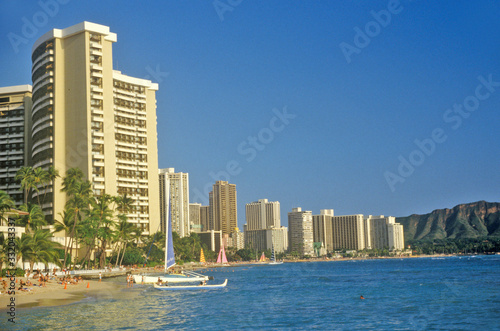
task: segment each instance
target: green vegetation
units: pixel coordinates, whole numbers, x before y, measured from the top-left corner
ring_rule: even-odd
[[[138,250],[136,245],[128,249],[129,245],[133,242],[140,242],[141,232],[135,225],[128,222],[126,215],[132,211],[132,199],[126,196],[112,196],[105,194],[98,196],[94,196],[91,183],[85,179],[82,170],[75,168],[69,169],[62,181],[62,191],[67,194],[67,201],[64,211],[58,215],[59,219],[55,220],[46,218],[40,206],[44,202],[47,195],[47,186],[52,183],[59,175],[57,170],[51,167],[46,170],[39,168],[23,167],[17,172],[15,179],[20,182],[25,194],[25,201],[18,209],[29,213],[20,217],[16,220],[16,226],[24,226],[27,230],[21,237],[15,239],[17,258],[30,263],[30,269],[37,262],[47,263],[51,262],[61,266],[67,266],[72,264],[73,269],[78,264],[88,267],[95,266],[103,267],[110,262],[105,251],[112,246],[115,265],[123,263],[137,263],[142,258],[142,251]],[[14,203],[7,193],[0,191],[0,216],[3,223],[5,219],[4,214],[14,208]],[[0,236],[0,263],[7,262],[7,239]],[[64,247],[52,240],[53,234],[64,230],[66,235]],[[46,225],[53,225],[53,233],[46,229]],[[85,252],[83,258],[78,255],[81,251]],[[84,250],[76,250],[78,244]],[[41,191],[42,186],[46,188]]]
[[[410,241],[409,243],[414,254],[425,254],[429,255],[438,254],[484,254],[500,252],[500,237],[485,237],[481,238],[470,238],[448,239],[439,239],[431,241]]]

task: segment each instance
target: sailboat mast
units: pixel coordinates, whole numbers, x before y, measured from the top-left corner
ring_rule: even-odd
[[[171,231],[170,226],[170,220],[171,216],[170,211],[170,181],[168,175],[166,175],[165,178],[165,195],[167,211],[165,212],[167,213],[165,231],[165,259],[164,270],[165,274],[167,273],[168,255],[169,246],[168,245],[169,231]]]
[[[168,233],[170,225],[168,224],[170,223],[167,219],[167,223],[165,237],[166,237],[165,242],[165,259],[164,272],[167,273],[167,267],[168,249]]]

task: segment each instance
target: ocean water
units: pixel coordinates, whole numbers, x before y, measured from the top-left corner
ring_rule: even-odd
[[[69,305],[54,307],[41,307],[18,310],[16,328],[22,330],[253,330],[257,329],[284,330],[500,330],[500,256],[491,256],[364,260],[354,260],[338,262],[287,263],[275,266],[259,265],[210,269],[205,272],[215,277],[214,283],[221,283],[227,278],[229,283],[225,289],[196,291],[156,291],[151,286],[139,285],[113,293],[103,293]],[[6,327],[6,318],[2,316],[0,325]],[[123,278],[112,280],[125,282]]]

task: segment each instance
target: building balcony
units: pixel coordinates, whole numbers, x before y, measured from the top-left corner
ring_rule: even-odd
[[[35,73],[40,67],[45,65],[50,62],[53,62],[54,60],[54,58],[52,57],[44,57],[42,61],[40,61],[34,66],[32,68],[31,74]]]
[[[14,139],[13,137],[9,137],[10,139],[5,140],[5,143],[11,143],[9,144],[18,143],[24,143],[24,139],[22,138],[18,138]]]
[[[92,121],[97,122],[104,122],[104,118],[101,116],[92,116]]]
[[[93,55],[97,56],[101,56],[103,55],[102,50],[103,49],[92,49],[91,47],[90,52],[90,54]]]
[[[91,96],[92,99],[97,100],[103,100],[103,95],[98,93],[92,93]]]
[[[33,128],[33,131],[32,136],[35,136],[35,134],[44,129],[48,127],[52,127],[53,126],[53,122],[51,121],[49,122],[48,122],[42,125],[37,127],[38,128]],[[23,136],[22,134],[21,136]]]
[[[32,127],[34,131],[36,127],[48,122],[53,119],[53,115],[51,114],[47,114],[47,115],[41,118],[40,118],[34,122],[32,126]]]
[[[52,158],[48,158],[43,160],[42,160],[38,162],[33,165],[33,168],[42,167],[46,165],[51,165],[53,164],[53,160]]]
[[[92,64],[91,62],[90,67],[93,70],[97,70],[102,72],[103,68],[103,67],[97,64],[93,63]]]
[[[93,107],[91,107],[92,114],[95,115],[103,115],[104,113],[105,112],[101,109]]]
[[[53,137],[51,136],[48,137],[40,140],[38,140],[38,141],[34,143],[32,148],[34,149],[41,145],[43,145],[47,143],[48,142],[53,141]]]
[[[33,62],[33,66],[39,65],[37,64],[42,61],[49,56],[54,55],[54,50],[50,49],[42,54]],[[53,62],[53,59],[52,60]]]
[[[39,108],[43,108],[43,106],[50,104],[52,104],[52,100],[50,100],[50,102],[46,104],[40,104],[54,97],[54,94],[52,93],[48,93],[34,102],[32,106],[33,111],[32,114],[33,116]],[[34,93],[36,91],[33,91],[33,95]]]
[[[98,137],[102,138],[104,137],[104,133],[100,131],[94,129],[93,131],[92,129],[92,137]]]
[[[102,49],[102,45],[99,43],[95,41],[93,41],[91,40],[89,44],[91,48]]]
[[[94,183],[99,182],[103,182],[105,181],[104,177],[100,177],[95,175],[93,175],[92,179]]]
[[[53,71],[49,71],[49,72],[38,78],[33,84],[33,91],[40,88],[45,85],[50,84],[48,83],[53,83],[53,79],[51,78],[53,75],[54,74]]]
[[[122,146],[127,147],[134,150],[134,152],[137,147],[137,145],[136,144],[128,143],[122,141],[118,141],[115,143],[119,146]]]
[[[24,133],[6,133],[1,135],[0,134],[0,138],[5,141],[5,140],[9,139],[20,138],[24,138]]]
[[[101,184],[94,183],[93,188],[96,189],[103,190],[105,189],[105,185]]]
[[[95,85],[91,85],[91,90],[92,92],[96,92],[103,93],[103,88],[99,87]]]
[[[50,98],[45,98],[45,101],[41,103],[38,103],[36,107],[33,107],[32,112],[32,116],[34,116],[37,112],[45,107],[53,104],[53,100],[49,97]]]
[[[102,71],[98,71],[92,70],[91,73],[91,77],[102,78],[103,78],[103,76]]]
[[[21,116],[10,117],[4,116],[0,116],[0,123],[9,123],[11,127],[12,126],[24,126],[24,118]],[[0,111],[1,112],[2,112],[1,108]],[[5,112],[6,110],[2,111]]]

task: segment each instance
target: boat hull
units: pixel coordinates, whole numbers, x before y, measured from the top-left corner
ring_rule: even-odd
[[[152,284],[157,283],[159,277],[163,282],[174,283],[186,283],[206,281],[210,279],[208,276],[197,276],[191,277],[179,275],[180,276],[169,276],[167,277],[163,276],[159,276],[133,275],[134,282],[138,284]]]
[[[225,288],[227,284],[227,279],[225,279],[224,283],[216,285],[183,285],[169,286],[154,284],[154,288],[158,290],[164,290],[168,291],[177,290],[195,290],[212,289]]]

